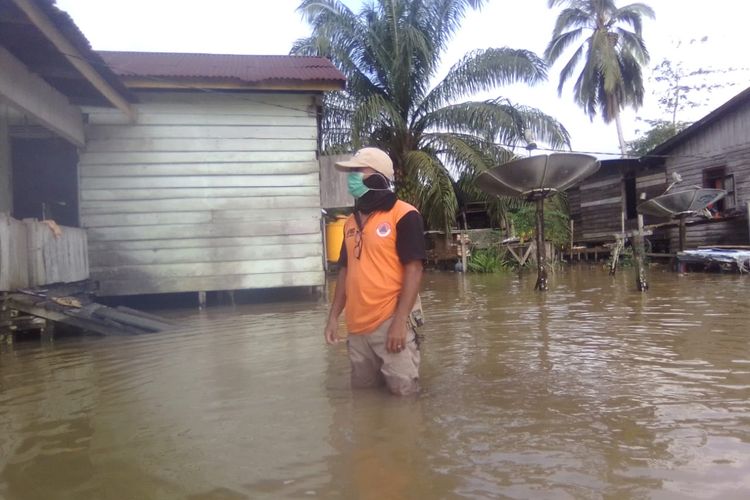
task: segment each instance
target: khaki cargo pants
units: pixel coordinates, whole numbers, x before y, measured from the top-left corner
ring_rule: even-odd
[[[348,335],[348,350],[351,366],[351,379],[352,387],[356,388],[373,387],[385,384],[393,394],[402,396],[414,394],[419,391],[418,378],[418,372],[420,361],[420,355],[415,332],[411,327],[407,327],[408,331],[405,348],[397,353],[389,353],[386,349],[386,340],[388,329],[392,321],[391,317],[373,331],[366,334]]]

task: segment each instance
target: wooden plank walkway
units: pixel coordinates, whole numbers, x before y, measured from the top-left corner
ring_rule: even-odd
[[[12,293],[4,293],[0,307],[3,312],[0,334],[12,334],[24,329],[44,329],[55,323],[71,326],[81,331],[103,335],[148,334],[175,329],[177,324],[167,319],[125,307],[113,308],[94,302],[92,298],[94,284],[88,281],[77,283],[40,288],[20,289]],[[18,321],[25,321],[29,316],[45,320],[35,325],[26,325],[23,329],[17,325]]]

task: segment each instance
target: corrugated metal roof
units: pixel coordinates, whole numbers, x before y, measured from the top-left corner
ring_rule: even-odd
[[[159,79],[185,79],[235,81],[252,84],[258,84],[276,82],[330,82],[343,86],[346,78],[328,59],[320,57],[271,55],[245,55],[145,52],[127,52],[99,51],[101,56],[116,74],[122,77],[135,77]]]

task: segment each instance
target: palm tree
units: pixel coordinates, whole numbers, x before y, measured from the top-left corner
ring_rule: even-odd
[[[560,95],[564,85],[582,61],[584,65],[574,85],[574,99],[587,112],[591,119],[599,112],[606,123],[616,122],[618,137],[622,154],[626,154],[627,149],[623,135],[620,113],[624,106],[631,106],[637,109],[643,103],[644,91],[641,67],[649,62],[649,55],[642,37],[642,16],[654,18],[654,11],[644,3],[635,3],[618,8],[613,0],[548,0],[549,8],[563,4],[567,5],[558,16],[551,40],[545,51],[545,57],[550,64],[554,63],[561,55],[585,33],[590,33],[561,70],[558,91]]]
[[[418,205],[431,228],[450,228],[455,219],[458,206],[454,178],[462,174],[474,175],[511,157],[512,146],[522,139],[524,131],[528,130],[554,147],[569,145],[569,134],[556,120],[536,109],[517,105],[500,97],[484,101],[456,102],[470,94],[491,90],[500,85],[520,82],[535,84],[546,79],[546,63],[532,52],[505,48],[479,50],[469,53],[453,66],[442,80],[432,85],[439,69],[440,58],[468,9],[481,7],[485,0],[369,0],[356,14],[338,0],[302,0],[299,10],[312,27],[312,36],[295,42],[292,54],[328,56],[347,77],[347,91],[328,94],[325,99],[322,123],[324,149],[329,152],[351,151],[365,145],[376,146],[389,152],[396,168],[396,186],[400,197]]]

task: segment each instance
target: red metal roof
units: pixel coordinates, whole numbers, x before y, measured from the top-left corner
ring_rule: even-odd
[[[181,79],[230,81],[251,84],[286,82],[320,82],[333,83],[343,88],[346,78],[328,59],[320,57],[269,55],[239,55],[217,54],[100,51],[99,53],[115,74],[125,78],[141,78],[158,80]]]

